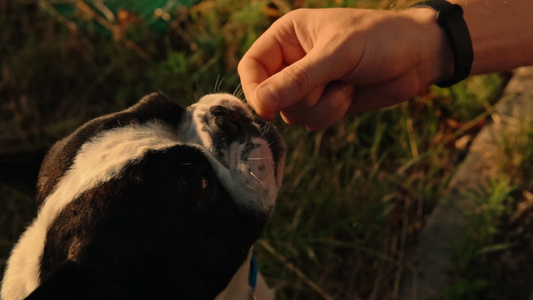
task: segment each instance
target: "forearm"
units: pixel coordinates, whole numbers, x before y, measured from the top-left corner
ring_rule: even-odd
[[[474,59],[471,74],[479,74],[509,70],[519,66],[533,65],[533,19],[531,15],[533,11],[533,1],[529,0],[450,0],[450,2],[461,5],[464,11],[464,17],[471,35],[474,53]]]

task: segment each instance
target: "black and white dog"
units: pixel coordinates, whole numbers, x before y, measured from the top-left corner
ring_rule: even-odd
[[[151,94],[129,109],[89,121],[69,136],[55,144],[44,159],[39,176],[37,190],[38,215],[16,244],[9,259],[2,285],[1,296],[3,300],[32,299],[273,299],[273,294],[259,274],[254,292],[255,270],[251,250],[271,215],[282,179],[285,150],[283,141],[273,127],[254,116],[245,104],[229,94],[213,94],[202,97],[199,102],[184,109],[160,94]]]

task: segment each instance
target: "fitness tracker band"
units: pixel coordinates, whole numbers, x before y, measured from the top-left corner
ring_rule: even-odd
[[[463,9],[457,4],[452,4],[444,0],[426,0],[413,5],[410,7],[428,7],[437,11],[437,22],[443,29],[449,41],[453,55],[454,65],[454,73],[451,79],[436,83],[438,87],[448,87],[463,80],[469,76],[474,56],[470,34],[466,23],[463,17]]]

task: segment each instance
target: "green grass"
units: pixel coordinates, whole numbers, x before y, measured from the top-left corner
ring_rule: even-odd
[[[348,117],[329,130],[313,133],[276,122],[288,146],[286,174],[275,215],[257,246],[261,270],[271,285],[278,289],[278,299],[395,299],[406,263],[406,252],[413,246],[415,238],[467,149],[455,145],[458,138],[475,135],[486,110],[500,95],[504,78],[497,74],[474,77],[449,89],[432,88],[424,95],[395,107]],[[91,26],[83,26],[82,17],[68,19],[54,17],[54,9],[38,7],[37,1],[8,2],[8,13],[0,15],[1,56],[0,109],[0,153],[31,149],[52,143],[92,117],[124,108],[136,102],[142,95],[155,91],[163,91],[182,104],[191,103],[202,94],[217,91],[234,92],[240,84],[235,66],[251,44],[287,7],[277,7],[268,1],[225,1],[204,1],[193,7],[171,12],[172,21],[166,34],[157,34],[144,24],[134,25],[123,33],[123,39],[99,35]],[[35,212],[31,200],[4,187],[0,187],[0,268],[10,248]],[[347,6],[374,7],[398,6],[401,1],[335,1],[315,0],[298,2],[307,7]]]
[[[495,177],[489,177],[486,184],[481,184],[475,189],[467,192],[474,203],[474,209],[464,213],[468,218],[466,237],[458,243],[453,251],[455,258],[455,271],[453,277],[456,281],[447,287],[443,295],[444,299],[524,299],[529,296],[530,290],[529,283],[533,267],[530,261],[533,254],[530,244],[530,232],[533,228],[531,204],[527,204],[531,195],[530,191],[533,187],[531,177],[533,158],[533,150],[530,145],[533,134],[533,120],[525,110],[522,116],[495,118],[495,122],[504,125],[493,133],[496,141],[498,161],[496,167]]]

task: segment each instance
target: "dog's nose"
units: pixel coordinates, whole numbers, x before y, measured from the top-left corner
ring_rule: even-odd
[[[213,118],[215,124],[219,129],[223,131],[227,139],[233,140],[239,136],[248,127],[251,121],[243,112],[239,111],[239,108],[230,108],[221,105],[217,105],[210,108],[209,112]]]

